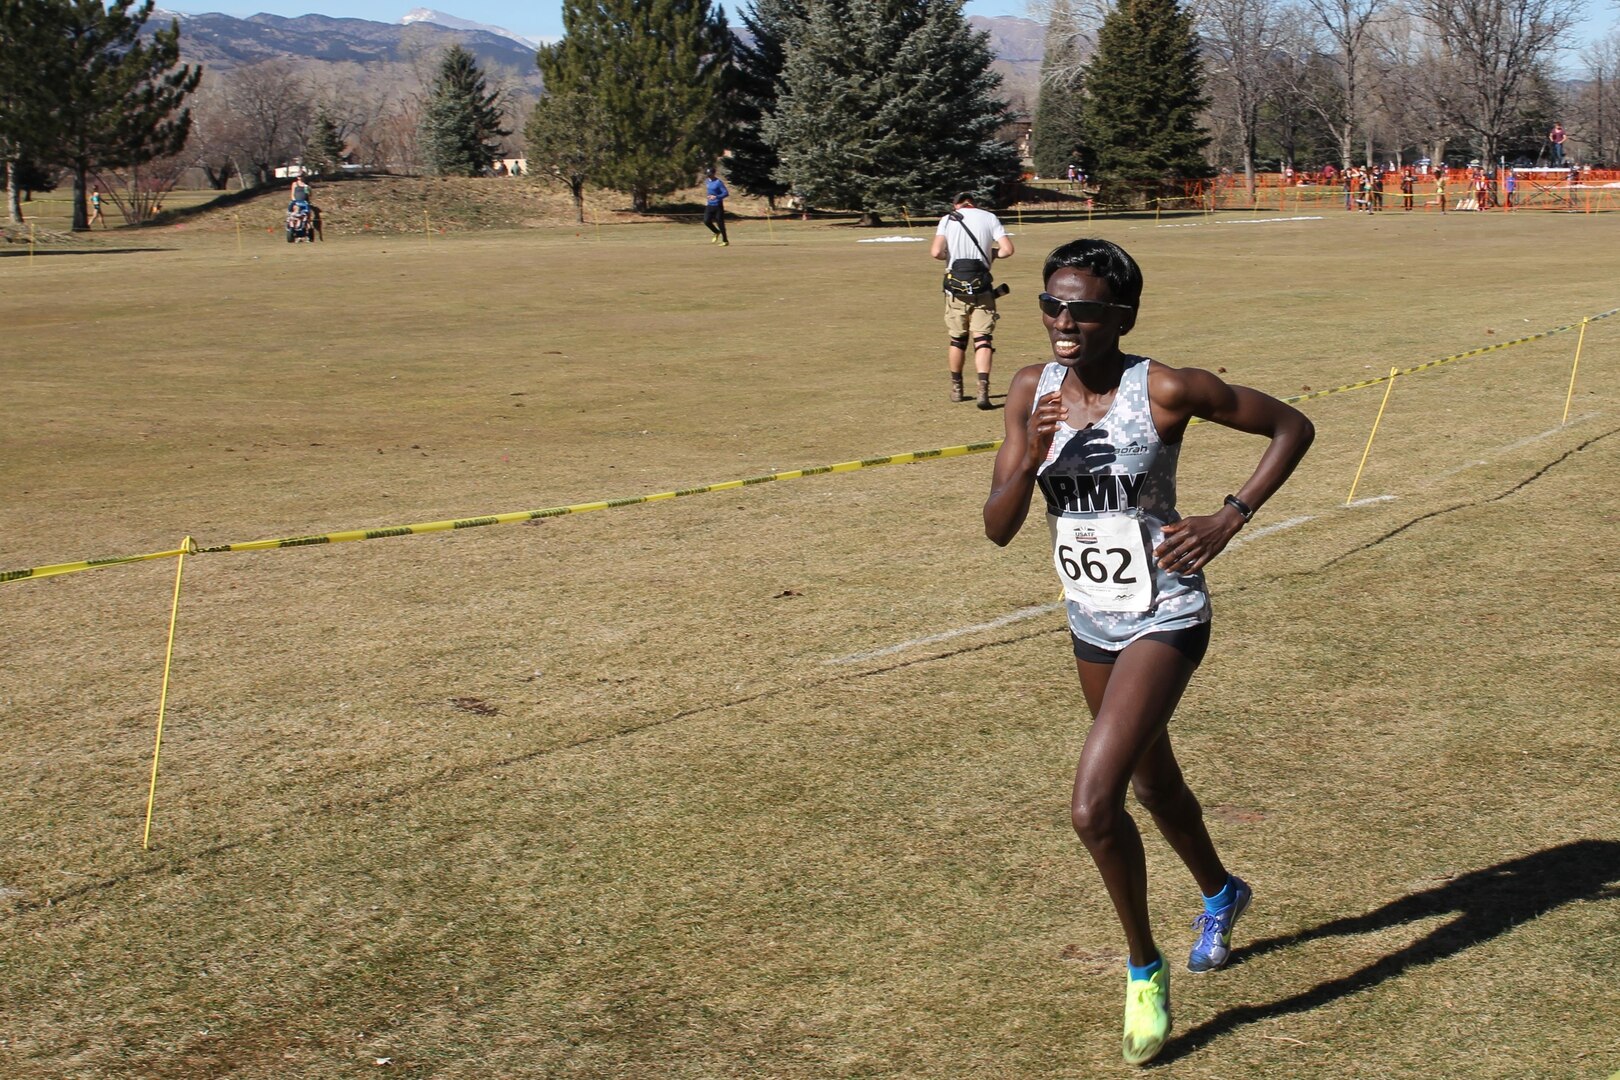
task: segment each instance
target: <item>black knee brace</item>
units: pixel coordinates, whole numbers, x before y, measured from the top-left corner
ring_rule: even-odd
[[[950,347],[957,348],[966,349],[969,338],[967,334],[963,334],[959,336],[952,336],[948,339]]]
[[[989,348],[993,353],[992,335],[985,334],[979,336],[974,339],[974,347],[976,351],[983,348]]]

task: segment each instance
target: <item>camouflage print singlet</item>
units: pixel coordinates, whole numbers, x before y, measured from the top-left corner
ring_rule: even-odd
[[[1065,587],[1069,627],[1081,641],[1115,652],[1145,634],[1191,627],[1209,621],[1211,609],[1203,573],[1171,573],[1152,560],[1152,551],[1164,540],[1163,525],[1177,521],[1175,473],[1181,444],[1165,445],[1152,419],[1148,391],[1149,358],[1127,355],[1119,386],[1106,416],[1084,429],[1060,425],[1036,480],[1045,498],[1054,548],[1054,566]],[[1067,369],[1053,361],[1041,373],[1035,401],[1060,388]]]

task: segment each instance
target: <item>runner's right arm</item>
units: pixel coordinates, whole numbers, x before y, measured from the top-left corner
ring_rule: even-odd
[[[1048,393],[1036,406],[1034,397],[1044,365],[1037,364],[1023,368],[1014,377],[1009,387],[1005,405],[1005,439],[996,457],[991,493],[984,506],[983,515],[986,536],[999,546],[1006,546],[1020,530],[1027,516],[1039,468],[1044,462],[1059,423],[1066,418],[1067,413],[1059,392]]]

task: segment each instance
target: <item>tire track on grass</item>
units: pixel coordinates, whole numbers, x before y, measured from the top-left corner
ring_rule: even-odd
[[[1460,510],[1484,506],[1509,498],[1544,476],[1554,468],[1599,442],[1620,433],[1619,427],[1594,436],[1563,453],[1511,487],[1493,496],[1458,503],[1423,514],[1369,541],[1347,550],[1323,563],[1318,569],[1325,570],[1357,554],[1376,547],[1424,522],[1450,514]],[[1310,571],[1290,571],[1286,576],[1295,577]]]

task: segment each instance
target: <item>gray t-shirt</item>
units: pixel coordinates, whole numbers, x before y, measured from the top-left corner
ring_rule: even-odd
[[[941,219],[935,235],[947,238],[949,251],[948,262],[966,259],[973,259],[988,262],[996,256],[997,241],[1007,235],[1003,225],[993,213],[973,207],[964,207],[957,211],[963,219],[960,223],[947,215]],[[983,255],[969,237],[969,229],[983,249]]]

